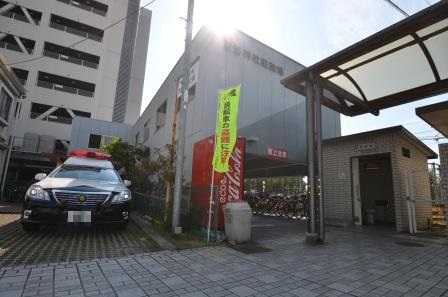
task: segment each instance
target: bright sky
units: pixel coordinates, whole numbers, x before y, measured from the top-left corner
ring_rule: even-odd
[[[386,27],[405,17],[383,0],[221,0],[195,0],[193,36],[205,24],[215,25],[225,22],[305,65],[309,66]],[[144,110],[184,51],[185,23],[180,17],[186,18],[187,0],[157,0],[148,7],[153,12],[151,25],[142,108]],[[448,100],[448,95],[442,95],[393,108],[382,110],[379,116],[365,115],[352,118],[341,116],[342,135],[357,133],[401,124],[421,139],[436,152],[438,152],[437,143],[434,139],[438,133],[415,115],[415,107]],[[436,0],[394,0],[407,14],[412,14],[436,2]],[[142,0],[142,6],[150,0]]]

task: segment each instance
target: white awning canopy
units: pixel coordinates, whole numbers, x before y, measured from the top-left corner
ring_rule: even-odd
[[[443,0],[391,26],[331,56],[282,80],[283,86],[306,96],[306,81],[311,80],[319,80],[324,89],[323,93],[322,104],[348,116],[352,116],[368,113],[378,114],[379,110],[440,94],[448,91],[448,0]]]

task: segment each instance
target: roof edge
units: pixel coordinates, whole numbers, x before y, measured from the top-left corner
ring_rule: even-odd
[[[374,130],[353,134],[323,140],[323,143],[326,144],[337,143],[342,141],[353,140],[360,137],[376,136],[378,135],[385,134],[402,133],[402,135],[406,137],[412,141],[426,152],[428,159],[434,159],[438,158],[438,154],[436,153],[408,130],[401,125],[394,126],[375,130]]]

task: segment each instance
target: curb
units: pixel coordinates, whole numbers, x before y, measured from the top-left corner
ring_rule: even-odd
[[[176,251],[177,249],[173,244],[168,241],[155,231],[153,230],[152,225],[148,222],[142,219],[137,215],[133,211],[130,216],[130,219],[140,227],[145,234],[153,239],[161,248],[165,250]]]

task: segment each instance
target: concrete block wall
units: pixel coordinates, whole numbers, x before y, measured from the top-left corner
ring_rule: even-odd
[[[323,150],[323,168],[324,188],[325,210],[325,220],[329,222],[345,224],[353,224],[352,174],[351,173],[351,161],[353,157],[390,153],[394,152],[395,140],[394,135],[382,135],[380,136],[373,136],[361,137],[355,140],[340,141],[328,143],[324,141]],[[358,145],[368,143],[375,144],[375,148],[367,150],[359,150]],[[394,157],[392,155],[392,170],[395,171],[393,164]],[[396,184],[394,177],[394,185]]]
[[[397,140],[396,153],[398,166],[397,171],[399,191],[395,193],[397,225],[400,220],[401,231],[408,231],[409,227],[407,207],[406,187],[405,176],[405,170],[409,171],[412,176],[412,188],[414,193],[416,212],[416,218],[417,226],[424,227],[428,221],[432,219],[432,208],[430,182],[427,161],[427,154],[410,141],[402,136],[397,135]],[[410,150],[410,158],[403,156],[402,151],[403,147]],[[400,208],[396,206],[400,204]]]
[[[448,200],[448,143],[443,143],[445,144],[439,144],[439,150],[441,177],[441,181],[442,195],[443,199]]]
[[[323,149],[324,182],[325,218],[326,222],[341,225],[354,224],[353,215],[352,177],[351,168],[352,158],[382,154],[390,154],[391,162],[394,196],[395,196],[396,230],[400,232],[409,230],[407,210],[405,179],[404,170],[412,170],[414,178],[414,192],[417,199],[416,209],[418,223],[423,223],[431,213],[431,205],[429,176],[427,168],[427,156],[417,145],[399,132],[392,132],[387,134],[361,136],[355,139],[324,142]],[[408,158],[402,155],[402,147],[409,149],[412,157]],[[369,150],[359,146],[364,144],[371,144]]]

